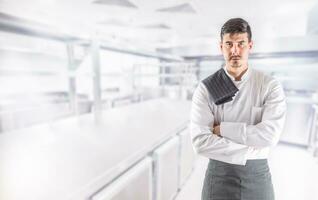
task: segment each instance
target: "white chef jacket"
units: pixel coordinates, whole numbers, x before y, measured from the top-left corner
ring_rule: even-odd
[[[227,71],[224,66],[225,72],[232,80],[239,90],[232,101],[219,105],[214,104],[208,91],[205,86],[201,81],[195,91],[192,100],[192,104],[190,120],[190,128],[193,146],[195,151],[200,155],[213,159],[233,164],[245,165],[247,159],[264,159],[268,157],[270,147],[274,146],[278,141],[284,126],[286,114],[286,100],[282,86],[276,79],[257,70],[250,68],[244,73],[240,81],[236,81]],[[215,124],[220,124],[220,131],[222,138],[212,133],[211,127]]]

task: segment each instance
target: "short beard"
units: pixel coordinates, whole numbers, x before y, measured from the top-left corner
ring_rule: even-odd
[[[243,65],[237,62],[233,63],[235,64],[230,64],[231,67],[235,68],[239,68]]]

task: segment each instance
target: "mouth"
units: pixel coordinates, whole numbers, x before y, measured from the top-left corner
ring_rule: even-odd
[[[240,58],[238,57],[232,57],[231,60],[240,60]]]

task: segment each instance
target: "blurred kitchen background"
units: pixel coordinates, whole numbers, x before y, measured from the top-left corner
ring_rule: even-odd
[[[200,80],[215,72],[224,62],[219,48],[220,30],[225,21],[233,17],[242,17],[250,23],[253,35],[254,45],[249,61],[249,66],[276,77],[284,87],[288,105],[286,124],[279,143],[273,150],[269,159],[277,200],[309,200],[318,199],[318,122],[317,118],[318,94],[318,0],[253,1],[249,0],[236,1],[232,0],[217,1],[205,0],[163,0],[159,1],[143,0],[0,0],[0,200],[62,200],[67,199],[82,200],[86,199],[99,200],[199,200],[208,159],[194,155],[188,130],[192,94]]]

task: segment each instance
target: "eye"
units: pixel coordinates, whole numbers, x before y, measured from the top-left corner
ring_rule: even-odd
[[[240,41],[242,42],[239,42],[238,46],[239,44],[239,47],[244,47],[245,45],[245,41]]]
[[[225,47],[230,48],[231,48],[233,44],[230,42],[226,42],[225,45]]]

